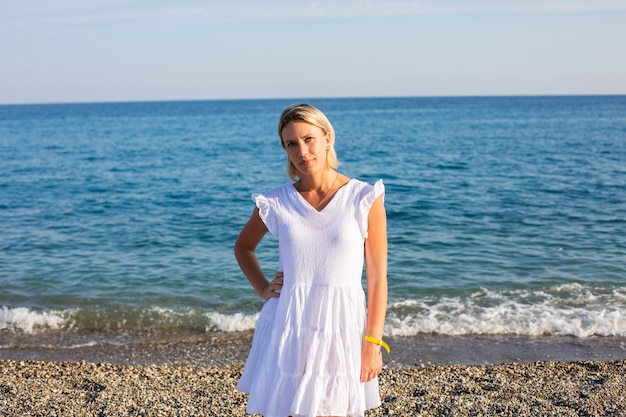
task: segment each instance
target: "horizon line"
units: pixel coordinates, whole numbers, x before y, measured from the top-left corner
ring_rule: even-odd
[[[473,94],[463,95],[392,95],[370,96],[366,95],[360,96],[329,96],[307,97],[302,96],[284,97],[277,97],[224,98],[188,99],[155,99],[113,100],[77,101],[54,101],[32,102],[8,102],[4,103],[0,102],[0,106],[28,106],[51,105],[69,105],[92,104],[126,104],[159,103],[206,102],[249,101],[273,101],[296,100],[310,100],[314,101],[321,100],[371,99],[423,99],[446,98],[450,99],[459,98],[511,98],[552,97],[556,98],[561,97],[615,97],[626,96],[624,93],[567,93],[563,94],[495,94],[477,95]]]

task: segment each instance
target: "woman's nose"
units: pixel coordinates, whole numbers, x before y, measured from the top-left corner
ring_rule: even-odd
[[[299,147],[299,154],[300,156],[304,156],[304,155],[308,154],[308,146],[307,148],[306,144],[301,144]]]

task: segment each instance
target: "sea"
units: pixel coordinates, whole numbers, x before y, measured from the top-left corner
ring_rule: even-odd
[[[517,97],[435,97],[236,100],[13,105],[0,105],[0,349],[32,346],[67,347],[104,343],[120,344],[252,331],[263,303],[240,271],[233,255],[233,243],[255,207],[249,195],[286,183],[286,156],[275,131],[280,113],[288,105],[307,101],[324,111],[335,128],[340,173],[372,183],[381,178],[385,184],[389,247],[389,297],[385,336],[566,338],[584,340],[626,337],[626,96],[521,96]],[[268,234],[257,250],[265,273],[272,277],[277,268],[277,241]]]

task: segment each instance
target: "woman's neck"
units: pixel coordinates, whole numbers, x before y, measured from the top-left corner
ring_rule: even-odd
[[[336,186],[339,175],[339,172],[329,169],[321,172],[317,175],[306,176],[302,177],[295,183],[296,189],[300,192],[311,193],[309,192],[325,193],[329,192]]]
[[[296,189],[307,202],[318,211],[322,210],[332,198],[336,191],[340,185],[338,180],[340,175],[337,171],[331,170],[327,170],[324,175],[314,178],[313,176],[301,178],[293,185]]]

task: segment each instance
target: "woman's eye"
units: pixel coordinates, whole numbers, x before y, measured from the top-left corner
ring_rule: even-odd
[[[305,137],[305,142],[309,142],[313,140],[313,137],[307,137],[306,139]]]

